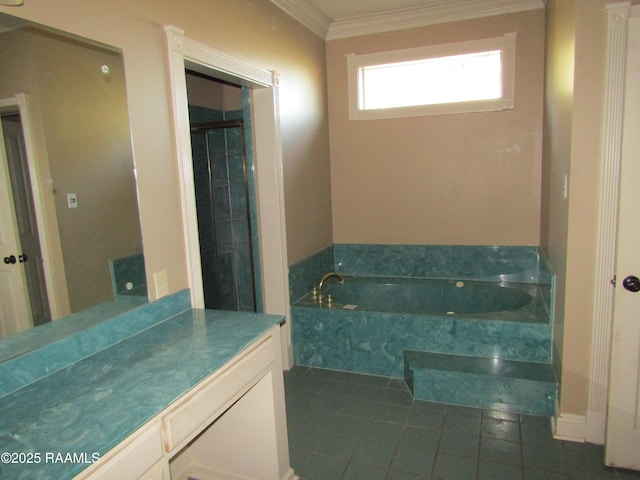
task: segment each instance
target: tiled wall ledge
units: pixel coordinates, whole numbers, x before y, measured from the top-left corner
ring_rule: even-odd
[[[191,308],[189,290],[184,290],[153,302],[142,305],[73,333],[10,359],[0,364],[0,397],[7,394],[91,355],[120,341]],[[88,320],[80,313],[74,317],[80,322]],[[16,342],[22,334],[18,334],[12,342]]]
[[[332,271],[350,275],[411,277],[472,280],[505,281],[551,284],[553,280],[553,273],[539,247],[531,246],[469,246],[447,245],[381,245],[359,244],[335,244],[290,266],[289,271],[290,293],[292,302],[298,299],[316,285],[323,274]]]
[[[332,245],[289,266],[289,279],[290,299],[292,303],[303,296],[313,288],[313,286],[317,285],[322,275],[328,272],[334,271],[334,250]]]
[[[111,260],[109,262],[113,292],[115,297],[126,296],[142,296],[146,298],[148,295],[147,290],[144,257],[143,253],[140,253]]]

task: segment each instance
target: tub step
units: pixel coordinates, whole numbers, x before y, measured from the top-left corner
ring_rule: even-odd
[[[421,400],[533,415],[548,416],[553,415],[557,388],[555,377],[550,364],[475,357],[406,350],[404,354],[405,372],[405,380],[415,398]]]

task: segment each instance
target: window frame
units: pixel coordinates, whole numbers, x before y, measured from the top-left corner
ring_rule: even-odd
[[[516,32],[511,32],[498,37],[390,51],[365,54],[347,54],[349,113],[349,120],[365,120],[408,117],[475,112],[500,111],[514,108],[515,74]],[[500,49],[502,66],[502,96],[497,99],[468,101],[375,109],[364,110],[360,108],[362,93],[360,87],[361,68],[370,66],[465,54],[476,53]]]

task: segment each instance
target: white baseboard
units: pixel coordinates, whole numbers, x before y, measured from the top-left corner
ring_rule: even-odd
[[[281,480],[299,480],[299,477],[297,476],[292,468],[289,468],[288,470],[282,478]]]
[[[606,416],[605,412],[588,410],[586,418],[586,442],[594,444],[601,445],[605,445],[606,427]]]
[[[551,418],[551,426],[554,439],[576,442],[580,443],[584,443],[586,438],[586,420],[585,416],[572,414],[563,414],[561,413]]]

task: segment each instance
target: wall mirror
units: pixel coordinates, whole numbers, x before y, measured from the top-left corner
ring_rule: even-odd
[[[2,361],[2,344],[16,333],[35,327],[53,330],[51,321],[89,311],[104,317],[144,303],[147,299],[135,173],[128,116],[123,59],[119,50],[0,13],[0,111],[2,130],[0,173],[0,192],[8,192],[7,197],[0,197],[0,329],[0,356]],[[26,288],[26,297],[20,297],[20,288]]]

